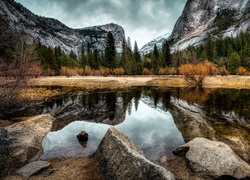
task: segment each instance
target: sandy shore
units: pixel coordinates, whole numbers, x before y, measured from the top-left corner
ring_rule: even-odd
[[[58,77],[42,77],[30,80],[30,85],[41,86],[64,86],[79,87],[83,87],[87,89],[100,88],[100,89],[105,88],[113,89],[120,88],[124,88],[134,86],[150,86],[173,87],[184,87],[188,86],[188,85],[183,76],[124,76],[118,77],[110,76],[106,77],[100,76],[86,76],[66,77],[60,76]],[[203,87],[210,88],[242,88],[246,89],[250,88],[250,76],[209,76],[204,79],[203,83]]]

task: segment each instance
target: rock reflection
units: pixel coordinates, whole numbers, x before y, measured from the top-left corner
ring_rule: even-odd
[[[148,159],[158,164],[162,164],[162,157],[173,157],[172,151],[180,145],[184,143],[184,141],[179,131],[175,125],[172,117],[169,113],[164,111],[160,108],[161,106],[154,107],[154,103],[145,97],[141,97],[141,100],[137,101],[134,99],[131,104],[130,113],[127,109],[125,120],[121,124],[114,126],[119,130],[125,134],[134,144],[142,150]],[[46,136],[43,142],[44,154],[41,159],[45,160],[53,158],[76,157],[89,156],[93,154],[97,148],[109,126],[108,125],[93,123],[82,121],[77,121],[71,123],[60,131],[52,132]],[[83,149],[75,140],[77,138],[72,138],[82,129],[83,129],[90,134],[87,147]]]
[[[158,164],[165,164],[165,157],[169,158],[173,157],[171,151],[180,145],[196,137],[205,137],[212,140],[222,141],[226,143],[240,156],[244,159],[249,162],[250,151],[249,136],[250,113],[249,109],[250,105],[250,90],[207,89],[167,88],[143,87],[134,88],[117,92],[94,92],[90,94],[79,93],[72,96],[66,94],[64,99],[58,99],[52,101],[44,108],[44,112],[52,112],[58,118],[54,125],[54,132],[49,133],[44,140],[45,155],[41,158],[49,158],[89,156],[93,154],[109,126],[114,125],[142,150],[148,159]],[[77,142],[75,135],[83,129],[92,134],[85,149]],[[65,133],[69,127],[74,134],[74,141],[72,138],[73,134]],[[225,131],[228,129],[232,131]],[[86,146],[86,144],[81,145]]]

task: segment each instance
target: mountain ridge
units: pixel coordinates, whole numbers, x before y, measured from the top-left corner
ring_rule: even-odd
[[[13,0],[0,0],[0,14],[4,21],[7,22],[7,25],[10,30],[17,33],[23,33],[32,37],[36,41],[40,41],[44,45],[53,47],[60,46],[67,54],[72,50],[79,55],[81,50],[81,47],[83,44],[86,50],[89,42],[91,49],[97,49],[100,51],[104,51],[107,34],[109,31],[113,34],[116,44],[116,49],[119,54],[122,50],[122,42],[125,38],[125,34],[124,30],[121,26],[112,23],[103,25],[82,28],[80,29],[73,29],[60,22],[59,20],[53,18],[49,18],[36,15],[26,8],[19,3],[17,3]]]
[[[204,43],[209,34],[216,36],[222,35],[222,37],[231,36],[235,37],[242,32],[250,31],[250,0],[227,0],[223,1],[217,0],[188,0],[185,6],[181,15],[175,24],[174,28],[171,34],[168,38],[165,37],[161,39],[159,38],[161,37],[155,38],[159,41],[169,40],[171,44],[171,48],[172,52],[180,50],[184,50],[190,46],[198,46]],[[235,20],[231,25],[222,30],[218,26],[218,19],[215,19],[222,14],[224,10],[235,10],[235,12],[231,18]],[[152,46],[152,41],[143,46],[143,47],[140,51],[144,54],[149,52],[153,50],[154,44]],[[161,45],[157,44],[158,49],[161,48]],[[228,25],[233,22],[228,21]],[[148,47],[146,51],[144,47]]]

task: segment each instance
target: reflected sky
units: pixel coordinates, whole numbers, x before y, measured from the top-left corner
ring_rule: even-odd
[[[135,106],[133,102],[130,116],[127,109],[125,121],[124,122],[114,127],[126,135],[134,144],[142,150],[147,158],[155,163],[160,164],[160,158],[163,156],[172,157],[172,151],[176,148],[184,143],[182,136],[175,125],[172,117],[170,113],[160,110],[162,109],[154,108],[149,100],[144,99],[139,101],[139,105],[137,110],[135,110]],[[109,127],[109,125],[93,123],[82,121],[74,121],[59,131],[48,133],[43,141],[44,155],[42,155],[41,159],[45,160],[47,159],[71,157],[80,157],[89,156],[94,153]],[[82,147],[78,142],[76,135],[83,130],[89,133],[89,140],[86,148]]]
[[[147,158],[157,163],[162,156],[172,157],[172,151],[184,143],[183,137],[177,128],[171,115],[169,112],[165,112],[160,109],[156,108],[152,108],[152,104],[146,104],[146,102],[150,103],[150,101],[144,101],[139,101],[139,106],[136,112],[134,105],[132,109],[130,116],[127,112],[125,121],[121,124],[116,126],[115,127],[127,136],[128,136],[131,141],[139,147],[143,151]]]

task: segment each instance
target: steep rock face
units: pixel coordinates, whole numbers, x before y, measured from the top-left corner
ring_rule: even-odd
[[[27,9],[18,3],[14,2],[14,0],[2,0],[0,3],[0,14],[3,21],[7,22],[9,29],[15,33],[19,33],[26,34],[32,37],[35,41],[39,41],[43,44],[51,47],[60,46],[64,51],[68,53],[72,50],[78,54],[80,53],[81,46],[84,45],[86,49],[88,43],[90,43],[92,49],[104,50],[104,47],[108,31],[112,33],[115,39],[117,51],[121,53],[122,47],[122,41],[125,37],[124,29],[120,26],[115,24],[108,24],[101,26],[97,26],[80,29],[73,29],[68,27],[59,21],[55,19],[51,18],[47,18],[35,15]]]
[[[173,32],[169,38],[173,45],[173,50],[179,50],[184,49],[191,45],[200,45],[207,36],[207,33],[214,35],[222,34],[224,36],[237,36],[241,31],[245,32],[250,30],[250,18],[249,20],[250,12],[249,14],[250,0],[223,0],[225,1],[217,0],[188,0],[182,14],[176,23]],[[219,25],[221,20],[226,19],[224,18],[229,18],[229,22],[227,23],[226,27],[220,28]],[[225,10],[229,10],[233,14],[225,12]]]

